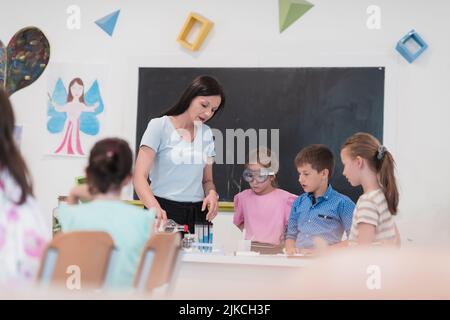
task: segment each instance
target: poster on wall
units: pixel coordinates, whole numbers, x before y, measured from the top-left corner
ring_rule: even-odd
[[[107,70],[106,65],[80,64],[68,64],[52,64],[48,77],[47,109],[47,154],[52,155],[81,157],[86,156],[102,131],[105,109],[103,90],[106,86]]]

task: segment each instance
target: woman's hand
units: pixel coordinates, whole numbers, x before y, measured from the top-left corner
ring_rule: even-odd
[[[207,221],[211,221],[217,216],[218,204],[218,195],[216,191],[214,190],[210,190],[208,194],[203,201],[202,207],[202,211],[204,211],[208,206],[208,212],[206,216]]]
[[[151,208],[155,210],[156,218],[155,228],[158,230],[161,225],[164,226],[167,222],[167,215],[165,210],[161,208],[159,204],[156,204]]]

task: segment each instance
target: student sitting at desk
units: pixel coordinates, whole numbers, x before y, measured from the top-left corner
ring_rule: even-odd
[[[305,192],[297,198],[293,204],[290,215],[287,232],[285,249],[287,254],[304,253],[308,253],[314,249],[314,238],[319,237],[325,241],[329,246],[340,242],[344,231],[349,235],[352,222],[353,211],[355,206],[351,199],[335,191],[329,183],[329,178],[332,176],[334,168],[334,160],[333,153],[325,145],[312,145],[299,152],[295,159],[295,163],[299,176],[299,181],[302,187]]]
[[[118,253],[117,264],[110,285],[115,288],[131,288],[140,257],[145,244],[152,232],[155,215],[153,210],[147,211],[119,201],[122,188],[131,182],[133,160],[131,151],[126,141],[119,139],[111,138],[98,141],[92,149],[89,158],[89,163],[86,170],[87,184],[75,187],[71,192],[69,198],[69,203],[77,204],[79,199],[92,201],[74,206],[69,204],[60,206],[59,218],[63,232],[74,231],[104,231],[109,233],[113,239]]]
[[[36,274],[47,242],[51,236],[49,227],[46,225],[33,194],[33,189],[28,168],[14,140],[15,117],[11,103],[6,92],[0,88],[0,286],[8,287],[12,286],[17,287],[32,284]]]
[[[238,193],[234,198],[235,211],[233,222],[238,228],[246,230],[245,239],[248,240],[270,244],[277,246],[283,245],[287,223],[291,206],[297,196],[278,188],[275,175],[278,170],[278,162],[274,154],[268,149],[261,149],[251,153],[249,162],[245,167],[243,177],[249,184],[251,188]]]

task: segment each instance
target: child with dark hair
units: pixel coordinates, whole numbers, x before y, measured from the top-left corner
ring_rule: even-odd
[[[339,244],[345,231],[349,236],[351,227],[354,205],[353,201],[350,198],[335,191],[329,183],[329,180],[333,173],[335,163],[332,151],[324,145],[318,145],[316,144],[302,149],[295,158],[295,165],[299,174],[299,183],[305,192],[297,198],[293,204],[289,218],[285,249],[288,254],[293,254],[297,252],[304,253],[310,253],[314,251],[315,243],[315,238],[320,238],[329,245]]]
[[[133,157],[130,147],[126,141],[116,138],[109,138],[97,142],[90,152],[89,163],[86,169],[87,184],[75,187],[71,192],[69,198],[69,203],[76,204],[80,200],[92,200],[84,204],[61,206],[59,217],[63,232],[87,230],[105,231],[111,235],[118,251],[117,263],[110,285],[117,288],[131,287],[141,254],[144,246],[151,234],[155,215],[153,210],[147,211],[122,202],[120,198],[122,188],[131,182]]]
[[[50,237],[50,228],[45,225],[43,217],[33,196],[33,190],[30,176],[25,162],[16,145],[14,138],[15,119],[13,109],[6,93],[0,88],[0,285],[9,286],[18,286],[33,282],[38,269],[45,246]]]

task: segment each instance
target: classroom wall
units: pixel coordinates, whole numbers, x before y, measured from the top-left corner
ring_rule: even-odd
[[[377,0],[311,0],[316,6],[280,35],[278,28],[278,0],[221,1],[217,0],[136,0],[132,1],[106,0],[42,0],[38,1],[16,0],[2,2],[0,13],[0,38],[5,44],[22,26],[37,26],[46,33],[51,45],[50,65],[59,62],[107,64],[109,71],[107,88],[103,88],[105,115],[101,136],[121,136],[133,146],[135,142],[138,66],[177,67],[257,67],[386,66],[384,138],[386,145],[396,157],[401,191],[400,213],[398,222],[404,240],[409,246],[435,243],[450,244],[449,225],[450,202],[448,182],[450,178],[449,116],[450,86],[450,41],[448,37],[450,2],[443,0]],[[56,206],[58,195],[67,194],[73,184],[74,177],[82,174],[87,160],[83,158],[52,157],[45,155],[47,84],[46,71],[35,83],[12,96],[18,122],[24,126],[21,148],[33,175],[35,190],[43,214],[50,225],[52,208]],[[181,48],[175,40],[189,11],[197,12],[214,21],[215,25],[199,52],[193,53]],[[394,50],[396,42],[414,27],[431,47],[411,65]],[[118,9],[122,9],[112,38],[95,25],[94,21]],[[67,7],[74,4],[81,8],[81,30],[70,30],[66,27]],[[368,15],[365,11],[369,5],[378,5],[381,9],[381,30],[369,30],[366,26]],[[131,197],[130,187],[125,195]]]

